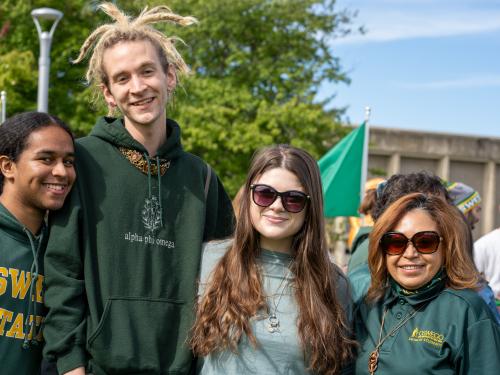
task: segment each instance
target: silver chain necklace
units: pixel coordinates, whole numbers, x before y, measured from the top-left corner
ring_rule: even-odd
[[[270,313],[267,319],[267,330],[271,333],[280,332],[280,322],[276,314],[279,305],[288,284],[283,282],[287,279],[291,272],[290,267],[292,260],[286,268],[286,270],[284,273],[283,278],[280,283],[276,291],[272,296],[272,302],[274,309]],[[277,302],[275,302],[275,297],[281,287],[282,289]]]

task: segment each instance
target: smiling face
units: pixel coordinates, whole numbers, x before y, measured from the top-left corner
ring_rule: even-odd
[[[108,79],[108,84],[101,87],[106,101],[110,107],[118,107],[123,114],[126,128],[154,125],[164,127],[166,119],[165,106],[168,100],[168,94],[175,88],[176,80],[174,68],[170,67],[166,73],[160,61],[157,50],[150,41],[146,40],[119,42],[105,51],[103,55],[103,67]]]
[[[440,244],[436,252],[429,254],[422,254],[418,252],[410,242],[402,255],[386,255],[386,264],[388,272],[396,282],[404,288],[410,290],[414,290],[423,286],[431,280],[437,273],[443,265],[442,245]],[[425,231],[434,231],[439,233],[438,225],[426,211],[421,209],[413,209],[405,214],[392,231],[403,233],[407,238],[411,238],[415,233]]]
[[[76,178],[74,167],[74,149],[73,142],[69,134],[63,129],[57,126],[47,126],[32,132],[27,139],[25,148],[15,162],[2,155],[2,172],[5,178],[2,196],[3,200],[7,200],[10,207],[15,207],[14,211],[34,211],[44,215],[46,210],[55,210],[61,208]]]
[[[298,233],[304,223],[307,210],[307,206],[300,213],[291,213],[285,210],[279,196],[269,207],[262,207],[255,204],[251,197],[252,192],[250,192],[250,216],[252,224],[255,229],[260,235],[260,243],[261,247],[269,250],[285,252],[290,252],[294,235]],[[254,184],[264,184],[272,187],[279,192],[294,190],[297,191],[305,192],[303,187],[296,175],[284,168],[273,168],[265,172],[251,183]]]

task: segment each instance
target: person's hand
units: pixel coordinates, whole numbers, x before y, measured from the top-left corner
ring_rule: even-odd
[[[65,373],[65,374],[62,375],[85,375],[85,368],[82,366]]]

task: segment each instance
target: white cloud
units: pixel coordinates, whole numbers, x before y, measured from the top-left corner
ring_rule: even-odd
[[[412,89],[438,90],[445,89],[469,89],[473,88],[496,87],[500,87],[500,75],[483,75],[481,76],[468,77],[451,80],[407,83],[398,84],[396,85],[403,88]]]
[[[453,2],[445,1],[394,1],[375,0],[368,2],[345,1],[341,6],[359,10],[359,16],[355,23],[359,25],[364,25],[367,30],[366,35],[354,35],[335,40],[334,44],[342,44],[384,42],[414,38],[431,38],[457,36],[500,31],[500,7],[498,3],[495,7],[480,1]]]

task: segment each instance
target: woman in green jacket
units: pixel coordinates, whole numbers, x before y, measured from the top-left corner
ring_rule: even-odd
[[[356,367],[356,374],[498,374],[500,367],[500,327],[484,302],[474,290],[478,284],[478,275],[465,248],[467,233],[458,212],[438,197],[414,193],[401,198],[392,204],[377,221],[370,236],[369,261],[372,283],[366,297],[357,310],[355,322],[357,338],[360,344]]]

